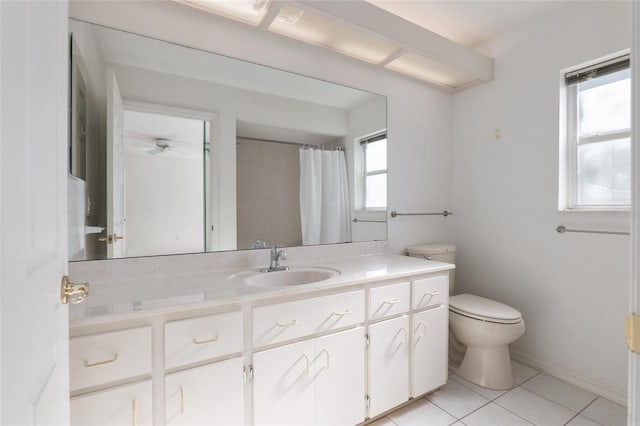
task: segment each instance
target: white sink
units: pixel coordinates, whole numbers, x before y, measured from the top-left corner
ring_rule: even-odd
[[[276,287],[291,286],[318,283],[336,276],[340,275],[340,271],[331,268],[319,267],[292,267],[286,271],[264,272],[257,272],[253,271],[237,274],[233,277],[239,278],[247,284],[252,286],[269,287]]]

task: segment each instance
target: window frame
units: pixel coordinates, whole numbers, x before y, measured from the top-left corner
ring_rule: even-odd
[[[383,174],[387,176],[387,184],[388,182],[388,161],[386,168],[373,171],[367,171],[366,153],[367,147],[369,143],[373,143],[385,139],[387,142],[387,154],[388,152],[388,144],[387,129],[357,138],[356,137],[355,144],[359,153],[360,165],[360,172],[358,177],[360,180],[359,203],[355,210],[360,211],[366,211],[373,212],[386,211],[388,207],[388,186],[385,202],[385,206],[381,207],[371,207],[367,206],[366,198],[367,182],[367,177],[372,176],[381,175]]]
[[[566,138],[564,143],[566,155],[566,161],[564,177],[564,192],[561,184],[560,191],[559,210],[563,211],[584,212],[629,212],[632,204],[599,204],[579,203],[578,151],[580,146],[588,144],[606,142],[631,137],[631,128],[604,132],[579,137],[579,96],[578,83],[569,84],[567,80],[570,75],[574,77],[581,74],[585,75],[598,69],[600,64],[622,63],[629,60],[629,53],[621,53],[604,60],[599,60],[589,66],[584,66],[577,69],[568,70],[562,73],[562,81],[564,92],[564,105],[560,102],[565,114]],[[627,68],[621,68],[616,71],[619,71]]]

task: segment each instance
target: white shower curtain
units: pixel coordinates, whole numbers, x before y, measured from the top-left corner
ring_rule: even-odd
[[[324,244],[346,242],[350,240],[350,210],[347,172],[345,156],[343,150],[326,150],[307,148],[300,148],[300,207],[303,245]]]

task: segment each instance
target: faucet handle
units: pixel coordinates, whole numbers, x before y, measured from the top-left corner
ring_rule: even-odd
[[[287,255],[286,251],[282,250],[279,251],[280,255],[279,259],[282,260],[287,260]]]

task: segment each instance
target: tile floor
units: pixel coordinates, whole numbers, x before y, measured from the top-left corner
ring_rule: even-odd
[[[440,390],[416,401],[370,424],[370,426],[438,426],[442,425],[471,426],[552,426],[557,425],[580,426],[626,426],[626,408],[618,404],[517,362],[512,362],[515,387],[508,391],[494,391],[477,386],[452,373],[446,386]]]

